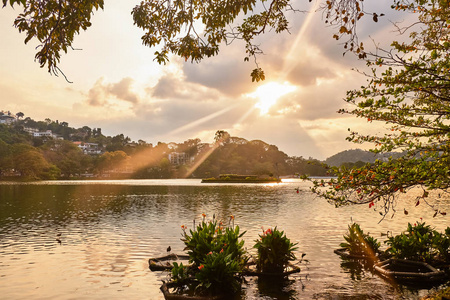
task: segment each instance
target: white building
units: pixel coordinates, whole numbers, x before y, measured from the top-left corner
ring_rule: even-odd
[[[75,142],[74,142],[74,144],[78,146],[85,154],[101,154],[103,153],[103,149],[96,143]]]
[[[53,135],[51,130],[48,130],[44,132],[32,132],[33,137],[51,137],[52,139]]]
[[[15,122],[16,120],[15,116],[7,115],[3,114],[5,115],[0,115],[0,124],[4,124],[9,125]]]
[[[176,165],[183,165],[189,163],[189,157],[186,153],[182,152],[181,153],[177,152],[173,152],[169,154],[168,158],[171,164]]]

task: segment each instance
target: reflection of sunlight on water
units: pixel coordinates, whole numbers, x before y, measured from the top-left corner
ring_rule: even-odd
[[[203,212],[210,220],[213,215],[227,223],[230,215],[235,215],[235,225],[239,225],[242,231],[247,231],[244,237],[247,249],[253,254],[252,244],[261,232],[261,226],[266,228],[277,226],[294,242],[298,242],[299,252],[304,253],[311,264],[298,276],[309,275],[309,280],[303,282],[305,287],[297,280],[282,288],[279,295],[288,298],[291,292],[299,299],[327,299],[334,298],[371,299],[375,298],[396,299],[392,288],[377,277],[367,273],[357,280],[351,280],[351,274],[342,270],[340,259],[332,252],[342,240],[351,219],[360,223],[363,230],[382,240],[380,233],[390,229],[397,233],[405,229],[407,222],[416,222],[420,216],[439,230],[449,225],[447,219],[440,217],[433,218],[425,206],[415,207],[414,194],[421,192],[413,190],[409,202],[399,201],[399,211],[393,220],[386,220],[379,224],[379,214],[368,207],[345,207],[337,209],[324,200],[313,197],[308,191],[308,183],[297,179],[283,179],[283,183],[264,185],[241,185],[201,184],[199,180],[182,180],[165,181],[156,180],[122,181],[102,181],[101,184],[64,182],[44,185],[20,185],[10,189],[0,185],[0,275],[0,293],[6,298],[13,299],[24,298],[35,299],[47,297],[57,299],[82,298],[92,299],[117,298],[140,299],[144,297],[152,299],[163,299],[159,290],[160,280],[166,280],[167,274],[149,272],[147,258],[166,255],[166,249],[170,244],[173,253],[182,253],[184,245],[180,240],[182,232],[180,226],[193,227],[193,220],[200,221]],[[271,289],[261,292],[257,281],[251,280],[243,299],[276,299]],[[429,195],[430,201],[449,211],[450,201]],[[404,207],[410,212],[407,216],[402,213]],[[409,299],[418,299],[404,291]],[[296,187],[302,190],[298,195],[295,191]]]

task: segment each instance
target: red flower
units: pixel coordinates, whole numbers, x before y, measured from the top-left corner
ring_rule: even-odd
[[[369,204],[369,208],[373,207],[374,205],[373,201]]]
[[[197,268],[200,270],[202,270],[204,267],[204,265],[201,265]]]
[[[223,247],[220,252],[221,253],[223,253],[224,249],[223,251]]]
[[[211,251],[206,255],[212,255],[212,251]]]

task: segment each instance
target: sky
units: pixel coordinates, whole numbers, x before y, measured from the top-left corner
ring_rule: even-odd
[[[133,25],[131,10],[140,0],[105,1],[105,9],[94,13],[91,27],[76,37],[73,45],[76,50],[63,54],[59,66],[72,83],[68,83],[62,76],[52,76],[34,60],[36,41],[24,44],[25,36],[11,25],[21,9],[6,7],[0,10],[0,110],[23,113],[35,120],[49,119],[68,122],[71,127],[101,128],[103,134],[112,136],[122,133],[135,141],[140,139],[155,145],[159,142],[182,142],[189,139],[200,138],[202,142],[212,142],[216,130],[226,130],[230,135],[252,140],[260,140],[274,145],[290,156],[310,157],[322,160],[344,150],[370,147],[353,144],[345,140],[349,129],[366,133],[383,132],[385,125],[372,123],[351,116],[338,114],[336,110],[346,107],[344,100],[347,90],[358,88],[368,80],[353,68],[364,69],[364,63],[351,54],[343,55],[343,47],[331,37],[336,29],[325,26],[320,12],[314,13],[314,2],[299,0],[293,2],[295,7],[313,12],[289,14],[290,33],[277,34],[270,32],[256,40],[265,53],[258,57],[258,63],[265,71],[266,81],[256,83],[251,81],[250,73],[255,67],[254,62],[244,62],[245,50],[243,43],[235,42],[222,48],[217,56],[195,64],[173,56],[167,65],[160,65],[153,61],[155,50],[141,44],[142,31]],[[390,22],[390,1],[380,0],[373,9],[387,14],[377,23],[370,21],[362,22],[359,29],[367,46],[374,40],[378,43],[386,43],[396,37]]]

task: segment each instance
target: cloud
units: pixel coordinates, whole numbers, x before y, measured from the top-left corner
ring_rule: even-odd
[[[329,68],[319,64],[317,62],[307,61],[301,61],[295,65],[292,69],[287,76],[287,79],[293,84],[304,86],[315,85],[319,79],[329,79],[333,78],[337,76],[336,72]]]
[[[115,84],[110,84],[108,87],[108,92],[113,95],[119,99],[132,103],[137,103],[138,101],[138,97],[132,92],[131,87],[133,83],[133,79],[128,77],[124,78],[119,82]]]
[[[269,114],[273,116],[283,116],[286,118],[302,120],[317,120],[329,118],[332,119],[341,117],[341,115],[336,112],[341,108],[342,108],[347,104],[343,100],[345,97],[345,87],[351,88],[349,84],[351,76],[347,73],[346,76],[333,79],[329,81],[321,81],[316,85],[304,88],[280,98],[274,106],[269,110]]]
[[[104,105],[106,101],[105,96],[105,90],[103,84],[103,78],[99,78],[96,82],[92,88],[88,91],[88,97],[87,101],[89,105],[94,106],[102,106]]]
[[[173,73],[167,73],[160,78],[155,86],[147,88],[146,91],[152,98],[182,100],[192,100],[199,102],[215,101],[222,96],[220,92],[213,89],[209,86],[194,82],[186,81],[184,77]]]
[[[255,88],[255,84],[252,83],[250,74],[256,66],[252,61],[248,62],[244,62],[245,50],[241,43],[237,42],[229,46],[222,45],[220,52],[217,56],[204,59],[201,63],[197,64],[187,62],[183,63],[182,68],[186,82],[195,83],[214,89],[227,96],[235,97],[248,92]]]
[[[92,88],[88,92],[87,103],[92,106],[105,106],[112,98],[134,104],[138,103],[139,99],[136,93],[133,92],[132,87],[134,81],[131,77],[126,77],[122,79],[116,83],[104,83],[105,79],[102,77],[97,80]]]

